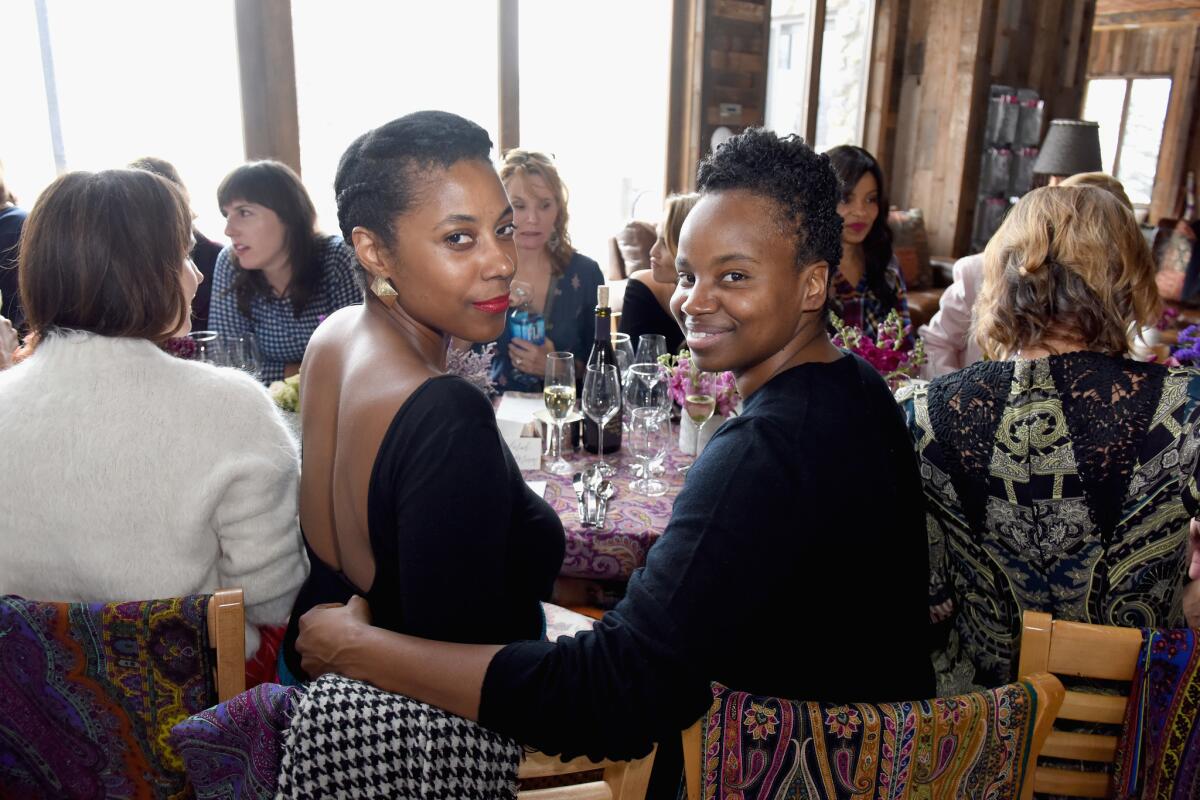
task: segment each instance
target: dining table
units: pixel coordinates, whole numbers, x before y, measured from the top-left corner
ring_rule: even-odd
[[[527,482],[545,482],[543,497],[554,509],[562,521],[566,538],[566,548],[560,575],[564,577],[626,582],[634,571],[644,565],[650,548],[663,533],[670,518],[675,498],[682,487],[685,476],[679,470],[693,459],[681,453],[672,444],[663,460],[663,474],[657,477],[667,485],[667,491],[661,496],[652,497],[633,491],[631,484],[636,478],[631,468],[638,461],[625,450],[619,450],[604,457],[615,473],[607,479],[615,490],[609,502],[603,528],[585,527],[579,515],[577,498],[572,482],[573,473],[584,469],[598,460],[597,456],[581,450],[564,454],[566,459],[575,469],[568,475],[556,475],[539,468],[524,471]],[[543,456],[543,465],[549,461]]]

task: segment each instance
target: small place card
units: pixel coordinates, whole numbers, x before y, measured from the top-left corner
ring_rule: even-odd
[[[544,497],[544,496],[548,481],[526,481],[527,486],[536,494],[540,497]]]
[[[539,396],[533,396],[525,397],[517,396],[513,393],[506,393],[501,398],[496,412],[498,420],[507,420],[524,425],[534,420],[534,414],[539,410],[544,408],[544,400]]]
[[[536,470],[541,467],[542,441],[541,437],[525,437],[512,440],[506,440],[511,450],[519,468],[523,471]]]

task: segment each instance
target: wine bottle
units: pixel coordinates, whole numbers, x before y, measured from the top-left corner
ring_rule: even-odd
[[[602,285],[597,288],[597,305],[595,309],[595,334],[594,343],[588,357],[587,366],[617,366],[618,362],[611,341],[612,320],[609,304],[609,286]],[[620,449],[622,430],[622,415],[619,411],[604,429],[604,453],[611,453]],[[599,441],[599,426],[589,418],[584,419],[584,449],[591,453],[597,453]]]

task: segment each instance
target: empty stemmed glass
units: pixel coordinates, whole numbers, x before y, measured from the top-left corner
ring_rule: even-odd
[[[633,491],[649,496],[662,496],[667,490],[666,483],[650,476],[649,466],[652,461],[664,457],[669,437],[669,424],[656,405],[633,408],[630,413],[630,421],[628,439],[630,452],[641,461],[641,477],[631,482],[630,487]]]
[[[545,369],[543,396],[547,411],[554,422],[557,445],[553,461],[545,467],[546,471],[559,475],[571,474],[572,466],[562,457],[563,421],[573,408],[575,401],[575,375],[574,356],[571,352],[559,351],[548,354]]]
[[[667,354],[666,341],[665,336],[658,334],[642,334],[639,338],[633,363],[658,363],[659,358]]]
[[[626,380],[627,372],[632,364],[635,363],[635,355],[629,334],[617,332],[611,335],[611,341],[621,375],[622,381]]]
[[[607,463],[604,456],[604,428],[621,410],[621,388],[617,365],[588,365],[583,386],[582,409],[587,416],[598,425],[598,462],[596,466],[603,475],[612,475],[612,468]]]
[[[255,337],[250,333],[246,333],[226,338],[226,348],[230,366],[243,370],[257,379],[261,379],[261,361]]]
[[[220,332],[207,330],[205,331],[193,331],[187,335],[197,344],[192,360],[194,360],[219,366],[229,366],[229,359]]]

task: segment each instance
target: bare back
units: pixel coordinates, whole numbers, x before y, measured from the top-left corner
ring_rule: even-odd
[[[387,320],[370,302],[335,312],[317,329],[306,350],[302,372],[302,419],[304,435],[301,481],[300,519],[304,535],[314,554],[329,566],[342,572],[364,594],[373,584],[375,571],[368,526],[368,497],[371,477],[379,448],[398,410],[426,380],[438,374],[402,339],[389,329]]]

